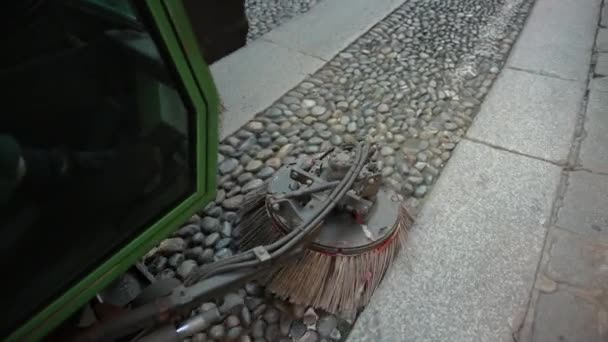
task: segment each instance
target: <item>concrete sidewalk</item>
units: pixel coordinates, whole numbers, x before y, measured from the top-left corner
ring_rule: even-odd
[[[608,75],[608,56],[601,54],[591,59],[600,20],[600,0],[538,0],[503,72],[491,90],[464,141],[460,143],[424,206],[410,235],[408,248],[396,262],[369,305],[359,318],[349,338],[355,341],[608,341],[608,244],[608,194],[608,108],[606,79],[599,77],[589,80],[590,64],[596,59],[597,75]],[[606,33],[601,30],[597,46],[602,49]],[[588,100],[586,96],[589,85],[591,89]]]
[[[608,212],[608,90],[605,86],[608,79],[608,27],[608,7],[604,4],[600,26],[597,32],[589,90],[583,117],[577,130],[570,163],[564,173],[562,187],[556,202],[556,214],[550,227],[525,323],[520,334],[520,341],[608,341]]]

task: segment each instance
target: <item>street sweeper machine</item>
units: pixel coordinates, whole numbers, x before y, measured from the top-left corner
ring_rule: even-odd
[[[207,65],[246,43],[247,25],[242,1],[137,0],[133,1],[90,0],[6,1],[1,12],[2,53],[0,59],[3,113],[0,117],[0,218],[3,282],[0,334],[6,341],[181,341],[224,319],[217,309],[192,315],[197,307],[255,279],[266,291],[291,303],[315,307],[333,313],[357,314],[367,303],[403,244],[412,219],[403,205],[403,197],[384,186],[382,175],[376,164],[377,146],[364,140],[286,162],[260,186],[244,194],[234,233],[239,250],[231,257],[200,264],[184,278],[156,278],[146,269],[145,256],[216,197],[219,98]]]

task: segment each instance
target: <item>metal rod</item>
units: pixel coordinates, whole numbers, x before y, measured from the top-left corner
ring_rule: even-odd
[[[332,181],[330,182],[314,185],[304,189],[298,190],[281,195],[275,197],[279,199],[288,199],[301,196],[308,195],[314,193],[324,191],[333,188],[338,185],[341,181]]]

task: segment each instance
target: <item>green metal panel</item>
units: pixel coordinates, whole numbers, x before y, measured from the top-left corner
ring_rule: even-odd
[[[182,3],[182,1],[177,1],[165,0],[163,3],[178,35],[184,52],[190,65],[195,82],[202,94],[210,94],[210,96],[206,96],[208,111],[213,113],[213,115],[207,115],[205,125],[199,128],[201,132],[206,132],[210,136],[205,137],[199,136],[198,138],[206,141],[207,145],[204,151],[208,154],[204,159],[207,164],[196,166],[206,170],[206,190],[215,192],[216,186],[216,173],[219,138],[218,122],[220,103],[217,89],[213,81],[207,64],[203,61],[202,54]]]
[[[198,209],[215,198],[216,170],[218,139],[217,127],[219,103],[217,92],[208,68],[202,58],[183,7],[181,0],[147,0],[142,7],[149,12],[174,64],[186,92],[196,112],[197,136],[197,192],[184,201],[100,266],[59,298],[11,335],[6,341],[36,341],[41,339],[94,296],[98,292],[137,261],[154,246],[176,229]]]

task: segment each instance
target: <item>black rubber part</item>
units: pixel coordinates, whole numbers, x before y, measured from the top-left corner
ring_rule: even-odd
[[[249,28],[249,23],[246,14],[244,0],[184,0],[183,3],[190,20],[192,26],[203,55],[207,63],[211,64],[245,45],[247,41],[247,36]]]

